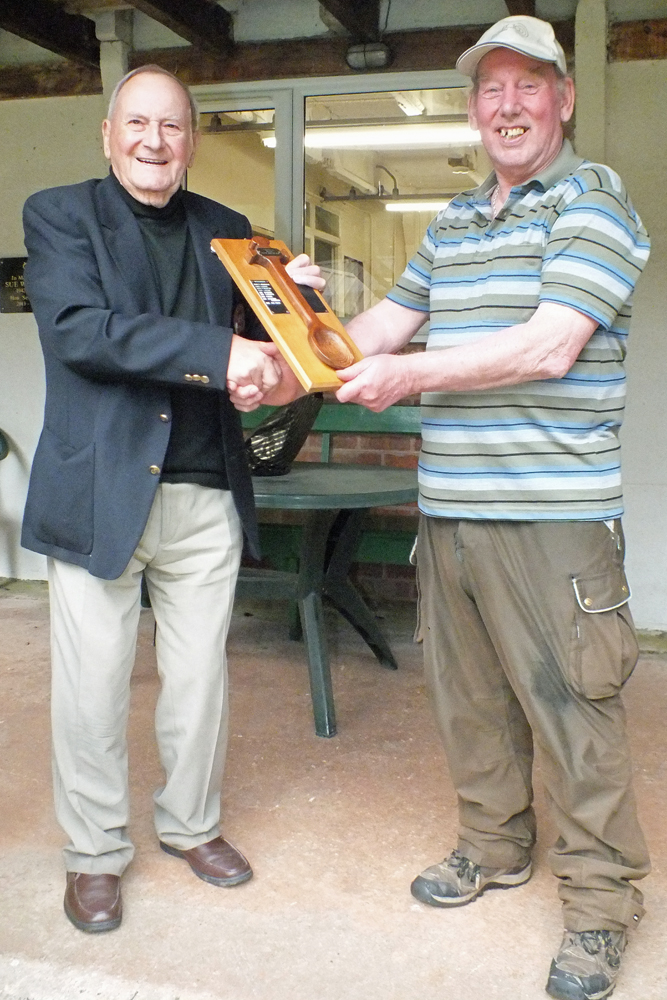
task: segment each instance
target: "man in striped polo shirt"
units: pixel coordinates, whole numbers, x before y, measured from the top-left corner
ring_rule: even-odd
[[[423,438],[419,469],[421,521],[417,548],[427,676],[459,801],[458,848],[414,880],[411,891],[420,901],[445,908],[470,903],[487,888],[520,886],[530,878],[535,829],[532,781],[533,739],[540,749],[543,780],[559,835],[549,859],[563,901],[565,936],[550,971],[546,992],[564,1000],[592,1000],[612,993],[628,931],[643,916],[642,895],[633,883],[650,870],[646,847],[637,821],[620,690],[635,665],[638,653],[623,566],[622,504],[618,437],[625,397],[624,362],[633,288],[649,254],[648,237],[617,175],[608,167],[582,160],[563,137],[563,125],[573,112],[574,88],[550,24],[518,15],[496,23],[459,59],[458,68],[474,80],[468,110],[495,170],[481,186],[458,196],[434,219],[416,256],[387,297],[348,325],[367,358],[343,372],[338,398],[381,410],[407,395],[422,392]],[[395,357],[422,324],[430,316],[427,352]]]

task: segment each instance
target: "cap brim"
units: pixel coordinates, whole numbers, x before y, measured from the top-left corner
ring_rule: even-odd
[[[476,45],[465,51],[458,59],[456,65],[456,69],[464,75],[472,78],[475,70],[481,59],[489,52],[497,48],[502,48],[509,49],[527,57],[553,65],[565,72],[558,64],[557,60],[545,59],[534,53],[529,52],[525,49],[502,42],[490,42]]]

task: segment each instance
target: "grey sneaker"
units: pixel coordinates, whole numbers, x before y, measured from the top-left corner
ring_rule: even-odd
[[[558,1000],[600,1000],[611,995],[615,987],[627,935],[623,931],[595,930],[582,932],[566,931],[558,955],[552,962],[546,990],[549,996]]]
[[[412,895],[421,902],[440,907],[452,907],[464,905],[473,901],[487,889],[494,888],[509,888],[525,884],[531,878],[531,865],[530,860],[525,866],[511,869],[480,867],[455,850],[441,863],[429,867],[412,882],[411,889]]]

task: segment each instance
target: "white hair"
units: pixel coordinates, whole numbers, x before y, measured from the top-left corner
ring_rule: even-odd
[[[173,80],[181,89],[186,96],[190,105],[192,129],[196,133],[199,128],[199,111],[195,100],[188,87],[171,72],[155,64],[147,64],[128,72],[116,85],[111,95],[107,114],[107,118],[111,120],[114,112],[119,93],[128,81],[134,77],[146,73],[163,75]]]

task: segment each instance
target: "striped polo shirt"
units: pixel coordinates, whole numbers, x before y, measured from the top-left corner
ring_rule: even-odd
[[[422,446],[419,469],[420,509],[430,516],[519,520],[601,520],[622,514],[619,431],[625,403],[625,358],[633,287],[649,256],[649,240],[617,174],[608,167],[580,159],[566,140],[560,153],[547,169],[511,191],[506,204],[493,220],[490,199],[496,180],[493,173],[480,187],[457,196],[431,223],[421,247],[388,297],[403,306],[430,313],[429,351],[470,343],[505,328],[528,321],[541,301],[566,305],[595,319],[600,324],[565,377],[475,392],[424,393],[422,397]]]

